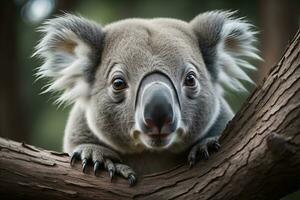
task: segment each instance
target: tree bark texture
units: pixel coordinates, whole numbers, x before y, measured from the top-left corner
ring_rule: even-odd
[[[287,194],[300,189],[300,57],[299,30],[296,36],[280,61],[272,70],[262,85],[257,87],[242,108],[228,125],[221,140],[222,148],[219,152],[211,156],[209,160],[200,162],[190,170],[186,163],[162,172],[141,177],[137,185],[132,187],[123,179],[117,178],[110,182],[108,175],[104,172],[95,177],[90,168],[88,174],[82,174],[79,164],[74,169],[69,166],[69,155],[39,149],[29,145],[0,138],[0,195],[1,199],[13,199],[19,197],[27,198],[40,197],[44,199],[168,199],[235,200],[242,200],[279,199]]]

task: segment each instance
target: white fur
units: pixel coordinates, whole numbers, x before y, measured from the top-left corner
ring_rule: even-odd
[[[69,30],[65,29],[59,30],[55,29],[51,26],[45,26],[40,30],[46,34],[37,46],[34,55],[37,55],[44,59],[44,63],[39,69],[37,75],[41,78],[46,77],[50,78],[50,82],[48,85],[49,87],[43,92],[63,91],[63,94],[54,102],[59,103],[69,102],[71,103],[78,99],[82,100],[84,102],[88,98],[90,94],[89,87],[88,83],[84,80],[83,75],[83,67],[91,65],[88,57],[92,49],[73,32]],[[73,52],[69,52],[62,50],[64,49],[59,48],[59,44],[65,42],[64,39],[77,45],[74,48]]]
[[[219,76],[219,83],[221,87],[220,92],[227,88],[238,91],[248,91],[242,84],[241,80],[254,84],[254,83],[248,75],[248,74],[243,71],[243,68],[248,69],[255,70],[256,68],[246,61],[248,58],[252,59],[261,60],[260,56],[257,54],[258,50],[253,46],[253,43],[256,42],[255,34],[257,33],[252,30],[252,25],[246,21],[240,18],[237,19],[232,16],[235,12],[223,12],[223,14],[226,18],[221,32],[221,40],[218,45],[217,50],[219,58],[219,65],[221,65],[221,70]],[[228,44],[229,41],[234,41],[234,43],[236,48],[231,48]],[[243,34],[236,34],[235,32],[236,30]],[[222,12],[219,13],[222,14]]]

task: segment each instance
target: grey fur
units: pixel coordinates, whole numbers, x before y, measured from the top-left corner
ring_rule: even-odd
[[[45,35],[37,47],[37,54],[45,59],[45,64],[41,67],[39,75],[52,78],[53,82],[49,90],[69,92],[61,100],[75,103],[69,117],[64,138],[64,150],[70,154],[77,155],[83,152],[88,152],[89,157],[80,158],[93,159],[100,153],[99,161],[104,160],[109,163],[107,169],[111,174],[114,170],[127,179],[132,183],[135,179],[133,171],[125,165],[118,166],[119,161],[115,161],[117,167],[113,167],[111,150],[120,155],[121,159],[142,174],[166,169],[181,162],[192,147],[194,157],[199,150],[207,149],[207,145],[213,145],[218,146],[217,141],[227,123],[232,118],[233,113],[223,97],[223,84],[229,86],[233,89],[243,89],[240,79],[252,82],[248,75],[242,71],[240,67],[254,68],[242,58],[246,57],[259,58],[252,44],[255,40],[251,25],[241,19],[234,18],[232,12],[214,11],[201,14],[195,18],[189,23],[178,20],[165,18],[145,19],[129,19],[116,22],[103,27],[93,22],[84,19],[69,15],[49,20],[42,29]],[[141,112],[142,108],[135,109],[135,104],[139,86],[146,75],[158,71],[168,77],[176,89],[180,104],[180,109],[177,104],[173,108],[179,110],[176,116],[180,121],[175,132],[171,134],[172,138],[167,146],[163,148],[156,148],[147,143],[145,134],[139,129],[136,112]],[[120,92],[114,91],[111,84],[115,73],[121,73],[128,83],[128,87]],[[194,71],[196,79],[196,86],[192,89],[183,85],[183,80],[187,71]],[[70,47],[66,43],[71,39],[76,44]],[[66,49],[59,47],[65,45]],[[82,63],[81,54],[84,58]],[[72,75],[73,70],[77,71]]]

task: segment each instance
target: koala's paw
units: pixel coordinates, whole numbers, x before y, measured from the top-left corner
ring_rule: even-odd
[[[94,169],[94,173],[96,177],[98,170],[103,167],[106,171],[107,170],[111,179],[111,181],[115,174],[117,174],[124,178],[128,180],[131,186],[135,184],[137,180],[136,175],[136,174],[129,166],[122,164],[121,165],[121,160],[117,153],[105,147],[99,146],[101,145],[91,144],[81,144],[76,147],[73,152],[71,158],[71,159],[70,163],[72,167],[77,159],[82,161],[82,169],[85,174],[86,172],[87,166],[88,164],[92,164]]]
[[[209,153],[217,152],[220,148],[221,146],[219,142],[219,136],[215,136],[217,137],[211,137],[205,138],[199,141],[198,143],[193,146],[188,156],[188,160],[190,167],[192,167],[200,160],[207,160],[209,157]]]

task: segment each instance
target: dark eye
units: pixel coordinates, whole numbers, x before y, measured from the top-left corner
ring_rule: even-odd
[[[113,88],[116,90],[122,90],[126,88],[127,86],[127,85],[124,79],[119,77],[120,78],[115,78],[112,83]]]
[[[184,84],[187,86],[191,86],[189,87],[195,86],[196,82],[195,74],[193,73],[188,73],[186,77],[185,78]]]

